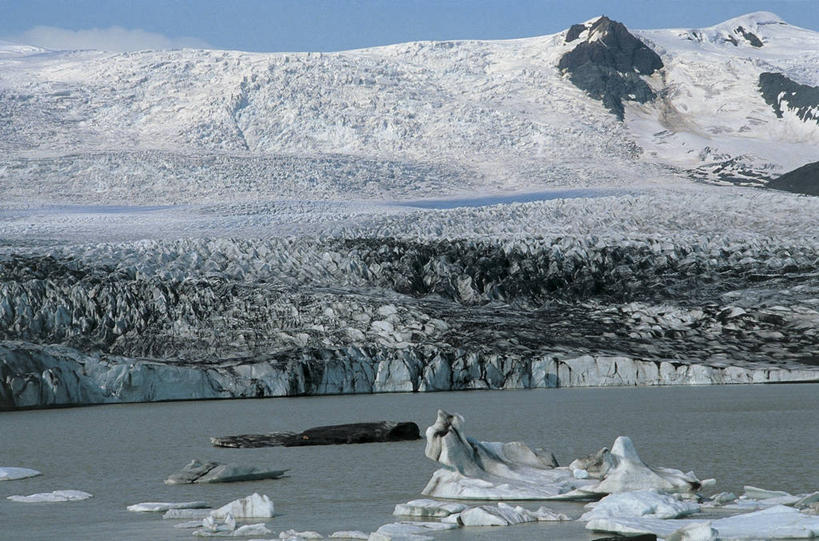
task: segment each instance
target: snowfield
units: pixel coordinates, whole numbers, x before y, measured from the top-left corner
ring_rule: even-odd
[[[556,65],[589,31],[568,43],[565,34],[497,42],[423,42],[328,54],[182,50],[115,54],[96,51],[50,51],[0,42],[0,408],[189,398],[488,388],[817,381],[819,340],[819,199],[763,189],[770,178],[819,157],[819,123],[783,102],[781,119],[759,90],[761,73],[779,73],[801,85],[818,86],[819,36],[760,11],[707,29],[635,31],[662,58],[664,69],[644,79],[659,97],[644,104],[626,100],[623,122],[571,82]]]

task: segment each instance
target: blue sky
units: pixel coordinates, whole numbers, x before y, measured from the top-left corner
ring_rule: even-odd
[[[473,39],[500,39],[550,34],[603,13],[633,28],[704,27],[752,11],[772,11],[793,24],[819,31],[819,0],[400,0],[0,0],[0,38],[53,48],[106,48],[116,50],[193,46],[254,51],[331,51],[418,40]]]

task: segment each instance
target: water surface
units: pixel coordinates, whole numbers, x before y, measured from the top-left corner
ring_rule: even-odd
[[[136,502],[205,500],[216,506],[257,491],[273,498],[280,516],[266,522],[274,534],[290,528],[317,530],[325,535],[344,528],[371,531],[392,520],[393,505],[416,498],[437,466],[424,457],[424,441],[301,448],[221,449],[210,447],[208,436],[302,429],[317,425],[386,419],[415,421],[423,429],[434,421],[437,407],[464,414],[467,434],[482,440],[501,441],[524,440],[529,446],[550,448],[564,465],[574,458],[611,445],[617,435],[630,435],[643,459],[650,464],[694,470],[701,479],[713,477],[718,481],[715,491],[729,490],[740,493],[744,484],[797,492],[819,490],[819,471],[814,457],[819,436],[819,384],[791,385],[584,389],[365,395],[120,405],[50,410],[0,413],[0,465],[32,467],[45,473],[38,478],[0,483],[0,538],[33,540],[192,539],[191,530],[179,530],[156,514],[127,513],[125,507]],[[166,486],[162,480],[194,458],[291,469],[286,479],[233,484]],[[504,528],[473,528],[437,534],[435,539],[593,539],[601,536],[584,531],[582,522],[562,524],[545,523]],[[25,504],[7,501],[8,495],[51,491],[61,489],[86,490],[96,497],[83,503]],[[582,503],[545,503],[576,518],[582,511]]]

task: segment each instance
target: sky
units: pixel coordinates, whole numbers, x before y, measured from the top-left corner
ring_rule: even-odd
[[[635,29],[709,26],[751,11],[772,11],[792,24],[819,31],[819,0],[294,0],[0,0],[0,39],[55,49],[94,48],[108,50],[126,50],[191,47],[261,51],[336,51],[418,40],[507,39],[556,33],[574,24],[604,14]]]

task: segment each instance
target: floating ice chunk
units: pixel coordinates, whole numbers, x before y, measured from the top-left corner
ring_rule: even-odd
[[[137,512],[165,512],[174,509],[174,510],[183,509],[204,509],[209,507],[208,502],[198,501],[193,501],[189,502],[146,502],[130,505],[127,508],[128,511]],[[187,517],[177,517],[180,518],[189,518]]]
[[[451,502],[441,502],[429,499],[418,499],[402,504],[396,504],[393,514],[399,516],[426,517],[442,518],[465,510],[467,506],[463,504]]]
[[[217,509],[211,511],[210,516],[217,518],[224,518],[227,514],[231,514],[236,518],[270,518],[274,516],[274,504],[268,496],[255,493],[247,497],[235,500]]]
[[[791,494],[784,491],[774,491],[746,485],[744,488],[743,498],[749,499],[764,500],[775,498],[777,499],[793,497]],[[797,497],[794,501],[798,500]]]
[[[333,532],[328,538],[340,539],[344,539],[365,540],[369,539],[369,534],[364,532],[355,530],[356,531],[341,531]]]
[[[194,459],[180,471],[171,475],[165,480],[165,484],[212,483],[249,481],[281,478],[288,470],[277,470],[261,468],[253,466],[242,466],[234,464],[222,464],[214,462],[203,463],[198,460]]]
[[[425,450],[426,456],[441,463],[445,467],[436,471],[424,489],[423,494],[442,498],[459,499],[506,500],[563,499],[563,495],[582,487],[596,485],[594,481],[576,479],[568,468],[553,467],[553,456],[536,453],[522,443],[479,442],[464,435],[462,429],[464,422],[463,417],[439,409],[435,423],[426,430],[427,445]],[[588,497],[585,493],[574,497]]]
[[[170,509],[163,515],[163,519],[198,519],[201,520],[210,515],[211,509],[207,508],[198,508],[194,509],[186,508],[180,509]]]
[[[808,515],[790,507],[778,505],[762,510],[733,516],[710,521],[710,527],[716,531],[718,539],[744,540],[759,539],[807,539],[819,536],[819,516]],[[687,519],[678,519],[674,520],[630,517],[595,519],[586,524],[586,529],[616,533],[625,535],[652,534],[668,539],[693,540],[698,538],[693,536],[697,529],[691,525],[702,524],[709,524],[709,522]]]
[[[369,536],[370,541],[395,540],[419,541],[433,539],[428,534],[438,531],[454,529],[458,528],[458,524],[450,524],[438,522],[415,522],[403,521],[383,525],[375,532]]]
[[[692,492],[700,487],[701,483],[692,472],[686,473],[672,468],[654,467],[646,465],[640,458],[630,438],[621,435],[615,441],[610,452],[604,449],[599,452],[600,460],[600,467],[593,471],[601,477],[600,482],[593,486],[585,487],[576,492],[591,495],[598,495],[649,489],[655,489],[667,492]]]
[[[279,532],[279,538],[288,541],[301,541],[311,539],[323,539],[323,536],[317,532],[313,531],[309,531],[299,532],[293,529]]]
[[[665,541],[718,541],[718,532],[712,528],[710,522],[697,522],[683,527],[677,530],[668,536]]]
[[[531,511],[519,506],[513,507],[502,502],[495,506],[487,505],[474,507],[462,512],[458,516],[459,522],[465,526],[505,526],[523,523],[541,521],[552,521],[571,520],[567,515],[557,514],[545,507],[541,507],[536,511]]]
[[[219,519],[212,516],[205,517],[201,522],[202,528],[210,532],[233,532],[236,528],[236,521],[232,514],[227,513],[223,519]]]
[[[39,493],[26,496],[18,495],[7,496],[7,499],[17,502],[28,503],[43,503],[58,502],[79,501],[88,499],[93,497],[93,495],[84,491],[74,490],[59,490],[48,493]]]
[[[612,494],[595,503],[586,505],[591,510],[582,515],[579,520],[587,521],[599,518],[614,517],[633,517],[676,518],[690,515],[700,511],[700,506],[694,503],[681,500],[677,497],[665,494],[661,494],[653,490],[636,491]]]
[[[23,479],[42,475],[40,471],[28,468],[14,467],[0,467],[0,481],[15,480]]]
[[[232,531],[211,531],[204,529],[197,530],[193,532],[193,535],[199,537],[248,537],[260,535],[267,535],[273,532],[262,523],[241,526]]]

